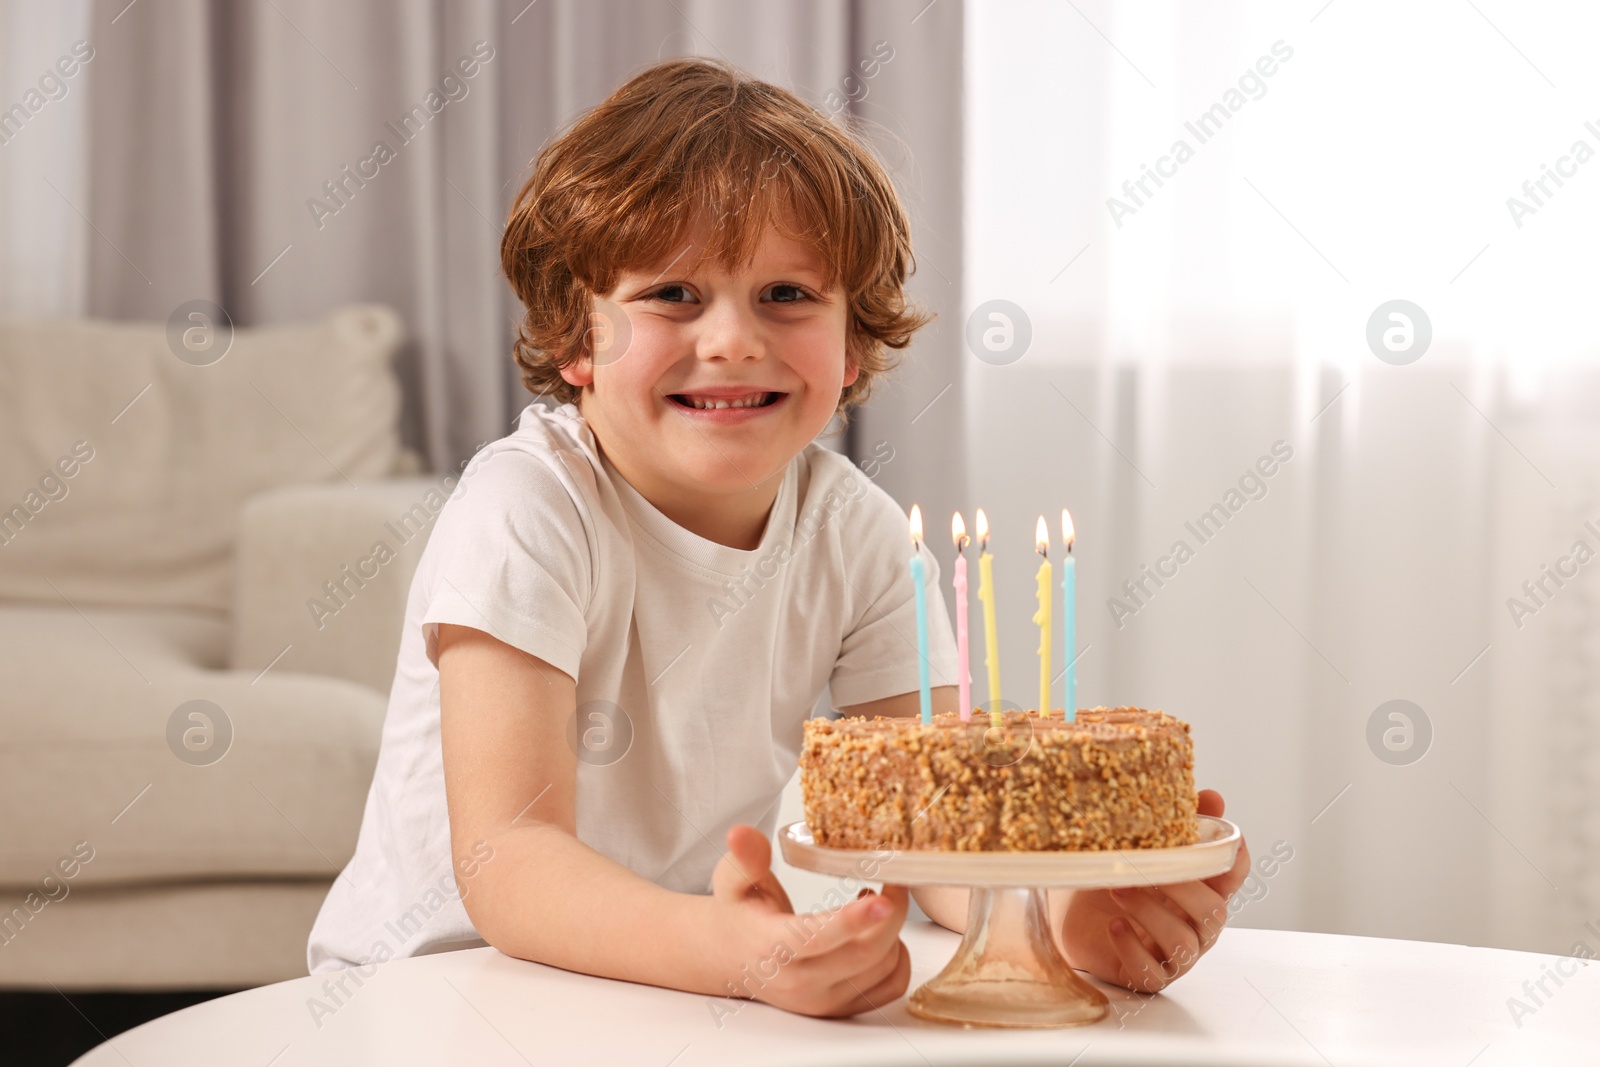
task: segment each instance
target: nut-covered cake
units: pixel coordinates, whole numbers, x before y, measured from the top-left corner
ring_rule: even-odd
[[[966,723],[955,713],[935,715],[930,725],[917,718],[857,717],[807,720],[800,763],[806,822],[817,845],[831,848],[978,851],[1105,850],[1189,845],[1198,840],[1197,799],[1193,781],[1193,748],[1188,724],[1162,712],[1123,707],[1080,710],[1072,724],[1031,711],[1004,711],[999,728],[980,710]]]

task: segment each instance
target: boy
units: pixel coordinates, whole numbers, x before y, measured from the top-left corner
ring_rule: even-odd
[[[681,58],[641,72],[544,150],[514,205],[502,245],[504,271],[527,309],[514,353],[529,391],[561,401],[554,411],[530,404],[514,433],[483,451],[438,519],[414,579],[380,755],[355,855],[324,903],[307,950],[312,972],[488,942],[508,954],[580,972],[723,996],[745,968],[789,939],[790,902],[769,867],[778,796],[796,769],[803,723],[825,686],[845,713],[916,715],[917,668],[905,512],[843,458],[813,443],[832,418],[858,403],[927,316],[907,307],[902,288],[912,261],[906,218],[886,173],[866,149],[793,95],[709,61]],[[1074,961],[1106,979],[1152,989],[1189,965],[1215,936],[1232,882],[1138,891],[1125,905],[1102,893],[1059,898],[1054,920]],[[800,1014],[839,1016],[870,1010],[906,992],[910,961],[898,936],[909,902],[904,887],[887,886],[834,912],[759,988],[742,991]],[[926,558],[936,710],[954,710],[954,645],[932,558]],[[928,914],[955,930],[963,924],[965,891],[918,891]]]

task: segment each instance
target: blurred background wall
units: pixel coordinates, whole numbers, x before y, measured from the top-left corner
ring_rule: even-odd
[[[405,316],[405,439],[437,470],[454,469],[528,403],[508,354],[516,307],[498,272],[498,237],[506,206],[540,145],[639,66],[676,53],[720,55],[862,127],[891,165],[913,212],[919,262],[913,293],[940,316],[838,446],[870,460],[880,485],[935,517],[984,506],[994,527],[1007,695],[1028,702],[1033,517],[1071,507],[1078,530],[1080,702],[1160,705],[1194,724],[1201,784],[1222,790],[1259,854],[1282,840],[1294,855],[1239,915],[1238,923],[1568,951],[1600,912],[1600,581],[1576,542],[1600,552],[1600,365],[1592,332],[1600,118],[1587,54],[1600,16],[1583,5],[1296,3],[983,2],[401,2],[125,0],[39,4],[0,2],[0,108],[40,94],[0,135],[0,312],[162,321],[186,300],[212,300],[240,326],[311,317],[351,301],[384,301]],[[401,139],[392,130],[432,90],[447,101]],[[382,139],[396,150],[368,179],[350,179]]]

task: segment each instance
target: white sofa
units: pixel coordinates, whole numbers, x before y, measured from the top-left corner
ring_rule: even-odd
[[[237,988],[303,975],[306,936],[329,885],[352,853],[371,776],[412,573],[450,482],[426,475],[399,439],[400,391],[392,365],[403,331],[389,308],[359,305],[310,323],[205,334],[139,323],[0,321],[0,987],[15,989]]]

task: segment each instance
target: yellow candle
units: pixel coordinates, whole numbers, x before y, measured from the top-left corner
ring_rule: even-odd
[[[1052,567],[1047,557],[1048,531],[1042,514],[1036,526],[1036,551],[1043,557],[1037,573],[1037,594],[1038,610],[1032,620],[1040,626],[1040,686],[1039,709],[1041,717],[1048,718],[1050,713],[1052,602],[1053,598],[1052,579]]]
[[[979,566],[980,574],[979,598],[983,606],[983,618],[986,646],[985,664],[988,672],[991,724],[996,727],[1002,725],[1000,669],[998,656],[994,585],[992,569],[992,555],[987,552],[988,524],[984,511],[980,507],[976,514],[976,530],[980,548]]]

